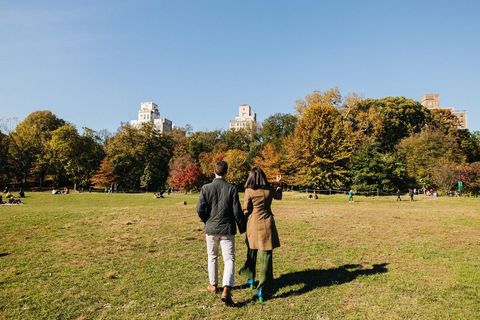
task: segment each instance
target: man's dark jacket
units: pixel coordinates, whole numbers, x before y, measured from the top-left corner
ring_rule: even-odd
[[[237,225],[240,233],[246,232],[246,220],[241,208],[237,191],[235,187],[221,178],[216,178],[211,183],[207,184],[202,187],[196,209],[201,220],[206,224],[205,229],[206,234],[213,235],[236,235],[236,230],[235,222]]]

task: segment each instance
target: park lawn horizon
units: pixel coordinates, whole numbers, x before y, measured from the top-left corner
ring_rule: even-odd
[[[207,292],[206,254],[203,227],[195,211],[198,194],[174,194],[163,199],[155,199],[153,194],[117,194],[87,193],[64,195],[52,195],[48,193],[28,193],[23,206],[0,206],[0,319],[142,319],[171,318],[248,319],[253,318],[276,319],[480,319],[480,207],[478,198],[417,197],[415,202],[406,201],[396,202],[394,197],[354,197],[355,203],[349,203],[346,195],[322,196],[317,200],[309,200],[301,193],[285,191],[283,200],[273,202],[273,208],[282,246],[274,251],[274,276],[277,290],[271,299],[261,306],[253,297],[255,292],[247,288],[235,289],[233,295],[236,307],[226,307],[218,296]],[[243,264],[246,252],[243,235],[236,235],[236,271]],[[247,280],[237,275],[235,281],[238,286]],[[219,279],[224,266],[220,262]]]

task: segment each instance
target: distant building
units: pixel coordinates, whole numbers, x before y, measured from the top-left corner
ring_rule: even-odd
[[[172,132],[172,121],[165,118],[161,118],[159,110],[158,105],[153,102],[142,102],[138,114],[138,119],[130,121],[130,124],[134,127],[139,127],[143,124],[148,122],[153,123],[154,127],[163,133]]]
[[[459,124],[458,128],[461,129],[467,129],[467,118],[466,111],[458,111],[456,110],[452,107],[441,107],[440,104],[440,98],[439,94],[435,93],[430,93],[432,94],[426,94],[423,96],[421,104],[426,108],[432,110],[450,110],[453,115],[457,117]]]
[[[245,104],[241,104],[239,107],[239,115],[235,117],[235,119],[229,122],[229,129],[239,130],[242,129],[251,130],[255,130],[257,126],[256,119],[256,114],[250,106],[251,105]]]

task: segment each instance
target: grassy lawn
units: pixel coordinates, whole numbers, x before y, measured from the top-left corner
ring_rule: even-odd
[[[262,319],[480,319],[480,200],[472,198],[417,198],[415,202],[396,202],[394,197],[375,198],[355,197],[356,203],[349,203],[346,196],[321,196],[319,200],[307,200],[298,193],[286,193],[283,200],[273,203],[282,247],[274,251],[274,274],[278,289],[273,298],[262,305],[252,299],[254,292],[249,289],[238,289],[233,292],[237,307],[226,307],[217,296],[207,292],[206,255],[203,228],[195,213],[196,195],[174,195],[165,199],[156,199],[150,194],[87,194],[53,195],[45,193],[29,193],[24,206],[0,206],[0,319],[155,319],[159,318]],[[237,235],[237,271],[244,260],[244,235]],[[237,275],[237,285],[246,281]]]

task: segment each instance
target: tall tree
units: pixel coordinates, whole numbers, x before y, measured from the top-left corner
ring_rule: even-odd
[[[16,177],[17,181],[25,183],[29,177],[33,175],[41,186],[49,169],[49,163],[46,159],[46,155],[47,145],[51,137],[52,132],[65,124],[65,121],[56,117],[51,111],[37,111],[30,114],[21,122],[17,126],[10,134],[9,159],[11,167]]]
[[[302,152],[297,156],[302,159],[303,165],[299,172],[304,185],[319,188],[338,188],[344,186],[348,179],[348,172],[347,168],[348,160],[352,153],[353,143],[352,139],[349,135],[349,130],[342,120],[341,115],[336,105],[337,100],[328,96],[324,97],[315,92],[312,96],[307,97],[305,107],[302,111],[295,130],[295,143]]]
[[[212,152],[216,144],[220,141],[221,135],[220,131],[216,130],[210,132],[206,131],[202,131],[196,132],[190,135],[187,140],[188,146],[188,152],[194,159],[198,161],[200,154],[206,152]]]
[[[378,190],[385,192],[391,192],[399,188],[403,188],[407,186],[408,182],[406,171],[406,167],[396,154],[389,153],[385,154],[380,153],[375,145],[369,143],[365,143],[357,149],[350,160],[351,184],[351,188],[358,190],[363,190],[367,191]]]
[[[8,136],[0,131],[0,183],[3,183],[8,181],[9,176],[8,155],[8,147],[9,143]]]
[[[107,144],[106,148],[106,152],[114,168],[114,172],[118,177],[119,183],[121,188],[129,190],[140,190],[141,177],[146,173],[145,169],[148,164],[148,174],[152,175],[149,179],[148,190],[156,190],[161,189],[164,185],[168,176],[168,164],[173,154],[174,143],[172,137],[168,135],[163,135],[150,124],[145,124],[139,130],[128,125],[124,125]]]
[[[77,185],[84,186],[88,184],[91,177],[98,167],[104,154],[100,139],[93,130],[84,127],[84,134],[80,135],[77,130],[73,125],[67,123],[61,127],[53,131],[51,139],[49,143],[50,160],[54,167],[62,169],[73,184],[76,190]]]
[[[293,133],[297,122],[297,117],[289,114],[276,113],[265,120],[262,125],[261,134],[264,141],[268,143],[272,143],[278,148],[280,147],[282,139],[289,135]]]
[[[403,97],[387,97],[380,99],[361,99],[351,104],[345,109],[343,113],[346,120],[351,123],[353,130],[356,134],[355,139],[360,142],[368,141],[377,145],[381,152],[393,152],[396,146],[402,139],[420,131],[428,124],[432,122],[432,117],[430,111],[422,106],[419,102]]]
[[[236,130],[231,129],[222,133],[220,140],[222,142],[226,145],[229,150],[234,150],[232,149],[241,150],[247,152],[250,150],[250,144],[254,141],[255,135],[251,132],[244,129]]]
[[[465,162],[465,157],[459,148],[455,138],[438,130],[426,129],[426,130],[403,139],[397,147],[398,151],[407,167],[407,172],[409,176],[413,178],[419,183],[427,187],[432,183],[432,171],[437,170],[437,166],[440,160],[444,159],[451,162],[460,163]]]

